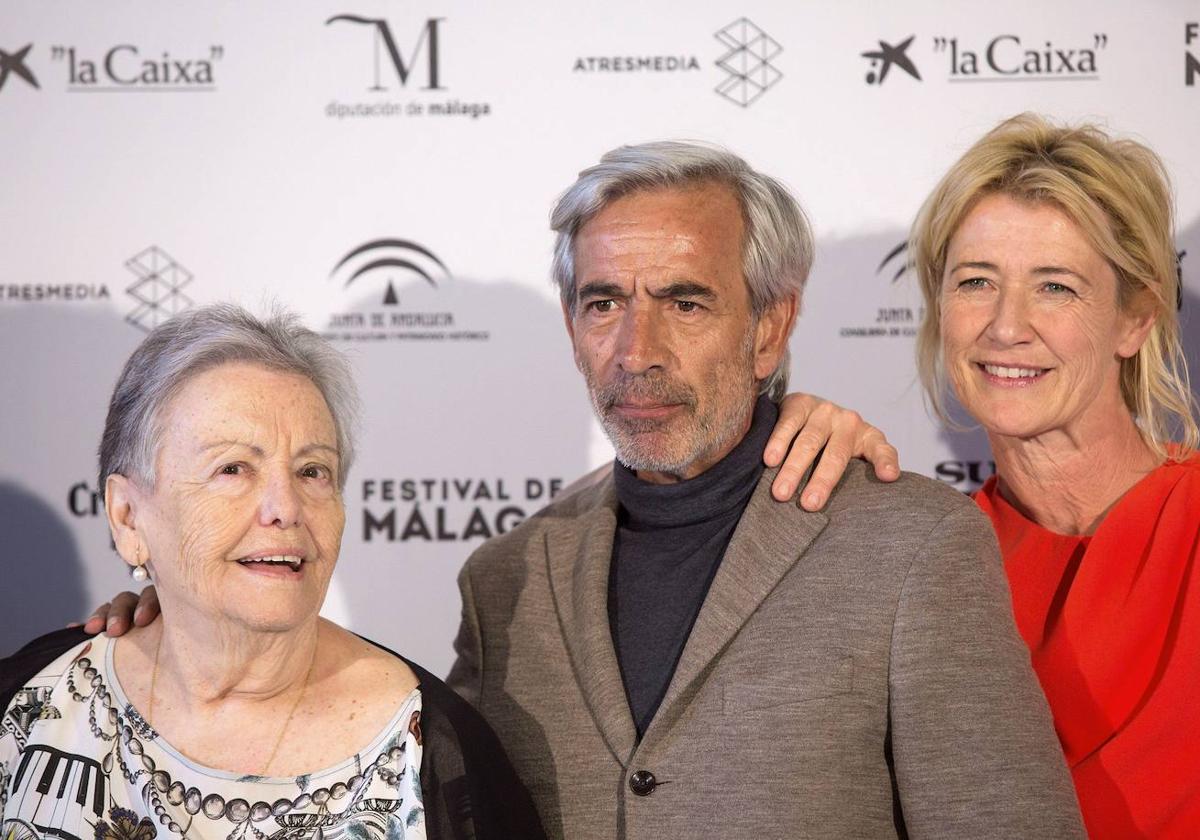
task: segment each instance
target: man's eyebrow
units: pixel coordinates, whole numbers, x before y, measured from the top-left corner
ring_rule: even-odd
[[[595,281],[588,281],[581,286],[578,292],[580,298],[590,298],[594,297],[605,298],[621,297],[625,293],[620,285],[611,281],[597,280]]]
[[[676,298],[681,297],[714,300],[717,296],[710,286],[694,281],[675,281],[655,291],[650,293],[653,298],[660,299]]]

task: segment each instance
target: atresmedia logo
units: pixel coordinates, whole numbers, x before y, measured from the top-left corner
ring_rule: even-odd
[[[782,46],[749,19],[742,17],[722,28],[713,36],[728,49],[715,63],[729,76],[715,89],[717,93],[728,100],[743,107],[748,107],[782,79],[783,74],[770,62],[782,52]]]
[[[327,19],[324,24],[342,29],[352,28],[369,33],[371,49],[360,51],[361,58],[369,60],[370,72],[365,77],[369,82],[365,89],[376,98],[354,102],[333,101],[326,106],[326,115],[334,118],[361,117],[396,117],[463,116],[474,118],[489,115],[491,108],[488,102],[465,102],[458,98],[438,95],[449,89],[444,76],[442,61],[442,45],[447,18],[428,17],[420,27],[408,25],[402,30],[408,37],[405,41],[397,37],[396,30],[388,20],[353,14],[338,14]],[[387,99],[392,93],[402,91],[414,94],[402,100]]]
[[[164,321],[191,307],[194,302],[181,290],[193,281],[195,275],[157,246],[150,246],[127,260],[125,267],[138,278],[125,290],[138,304],[126,317],[126,321],[144,331],[148,332]]]

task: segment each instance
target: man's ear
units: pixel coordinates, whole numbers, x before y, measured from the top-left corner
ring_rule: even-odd
[[[759,317],[755,333],[754,356],[754,373],[757,380],[766,379],[776,368],[786,352],[789,338],[798,312],[798,295],[792,294],[772,305]]]
[[[149,549],[139,528],[138,518],[141,496],[137,487],[127,476],[113,473],[106,478],[104,499],[106,516],[114,544],[118,552],[126,563],[133,566],[149,561]]]

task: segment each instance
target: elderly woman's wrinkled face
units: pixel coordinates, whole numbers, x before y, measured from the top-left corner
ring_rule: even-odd
[[[990,433],[1027,438],[1058,430],[1087,435],[1101,432],[1116,411],[1125,411],[1119,387],[1120,361],[1137,353],[1149,326],[1147,318],[1124,312],[1118,304],[1117,276],[1109,262],[1093,248],[1077,224],[1053,204],[1025,202],[999,193],[982,199],[965,218],[950,241],[941,293],[941,331],[945,369],[961,403]]]
[[[138,520],[166,615],[192,609],[260,631],[283,631],[316,614],[320,607],[338,554],[344,522],[343,503],[337,486],[338,460],[336,429],[324,398],[308,378],[248,364],[229,363],[204,372],[191,379],[166,407],[153,491],[142,491]]]

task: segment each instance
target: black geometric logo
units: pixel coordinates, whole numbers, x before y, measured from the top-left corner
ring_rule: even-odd
[[[891,67],[895,66],[903,70],[914,79],[921,81],[921,77],[915,65],[907,56],[906,52],[916,36],[912,35],[905,40],[894,46],[882,40],[877,41],[880,49],[861,53],[861,57],[868,58],[870,66],[866,76],[866,82],[870,85],[881,85],[886,78]]]
[[[730,76],[715,89],[718,94],[743,107],[747,107],[781,80],[783,74],[770,63],[782,50],[781,45],[748,19],[742,17],[723,28],[713,35],[728,51],[715,62]]]
[[[374,84],[368,89],[375,91],[385,91],[381,77],[381,45],[401,84],[405,86],[424,49],[427,61],[427,84],[423,90],[442,90],[446,88],[439,85],[439,25],[445,18],[428,18],[411,53],[411,63],[406,63],[398,47],[388,22],[381,18],[369,18],[357,15],[344,14],[331,17],[326,21],[326,25],[341,21],[374,27],[373,54]]]
[[[386,289],[382,303],[395,306],[400,301],[395,289],[395,281],[416,277],[420,278],[434,288],[438,288],[438,279],[448,279],[450,274],[448,268],[432,251],[417,243],[407,240],[387,238],[367,242],[353,249],[338,262],[330,273],[331,278],[344,268],[347,275],[342,288],[347,288],[362,276],[386,271]]]
[[[191,307],[194,302],[180,290],[192,281],[194,275],[157,246],[151,246],[127,260],[125,266],[139,278],[125,290],[140,304],[126,317],[126,321],[147,332],[173,316]]]
[[[892,284],[898,282],[903,275],[914,266],[907,256],[908,243],[906,239],[890,250],[881,262],[876,271],[876,275],[881,274],[887,266],[895,260],[900,259],[895,268],[891,280]]]
[[[36,89],[40,89],[40,85],[31,71],[24,62],[33,44],[29,44],[14,53],[8,53],[0,49],[0,90],[3,88],[10,74],[15,74],[23,79],[30,85]]]

